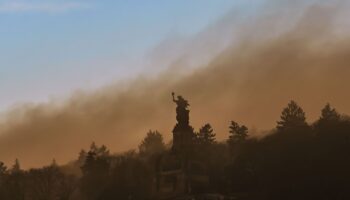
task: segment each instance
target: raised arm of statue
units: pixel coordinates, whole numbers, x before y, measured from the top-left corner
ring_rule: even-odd
[[[172,94],[173,102],[177,103],[176,99],[175,98],[175,93],[173,91]]]
[[[187,106],[189,106],[188,102],[181,96],[177,96],[177,99],[175,99],[175,94],[176,93],[172,92],[173,102],[174,102],[176,103],[178,107],[186,109]]]

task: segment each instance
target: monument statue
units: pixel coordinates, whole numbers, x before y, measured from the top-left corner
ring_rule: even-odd
[[[173,131],[173,150],[178,152],[181,151],[187,151],[191,148],[194,134],[193,132],[193,128],[189,125],[189,112],[188,108],[189,104],[187,100],[186,100],[181,96],[177,96],[177,100],[175,97],[175,93],[173,92],[172,94],[173,100],[176,104],[177,105],[176,110],[176,117],[177,123],[174,128]]]
[[[191,193],[193,188],[202,188],[207,187],[209,178],[205,173],[205,169],[201,163],[201,162],[194,160],[195,156],[194,142],[195,136],[193,128],[189,124],[189,102],[179,95],[176,99],[174,91],[171,98],[176,105],[176,118],[177,122],[173,130],[173,143],[172,150],[161,155],[157,160],[156,169],[157,172],[156,179],[154,186],[156,199],[169,199],[169,197],[173,197],[180,196]]]
[[[186,108],[189,106],[188,101],[183,98],[182,96],[178,96],[176,101],[175,97],[175,93],[174,92],[172,93],[173,101],[177,104],[176,113],[176,118],[179,125],[179,126],[184,127],[189,125],[189,110]]]

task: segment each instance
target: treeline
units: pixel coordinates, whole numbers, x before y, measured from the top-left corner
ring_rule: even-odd
[[[269,135],[261,139],[250,137],[248,128],[233,121],[229,124],[227,141],[221,142],[216,141],[216,134],[210,124],[206,124],[195,133],[193,143],[194,153],[192,159],[202,162],[205,166],[205,172],[209,177],[209,186],[203,191],[192,192],[220,193],[235,196],[241,199],[267,200],[282,199],[350,199],[350,121],[348,117],[340,115],[337,111],[328,104],[323,108],[319,119],[311,125],[307,123],[304,111],[292,100],[282,112],[281,117],[276,126]],[[49,166],[38,169],[22,170],[18,161],[11,167],[7,168],[4,164],[0,162],[0,200],[78,200],[151,199],[152,192],[158,159],[160,155],[170,150],[170,144],[165,144],[162,135],[156,131],[149,131],[139,146],[138,151],[132,151],[119,155],[112,155],[105,146],[99,146],[93,143],[88,151],[82,150],[77,160],[66,166],[59,166],[54,162]]]

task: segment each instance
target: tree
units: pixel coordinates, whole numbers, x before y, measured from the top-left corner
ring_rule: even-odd
[[[283,109],[281,116],[281,121],[278,121],[277,124],[277,129],[280,130],[284,130],[292,128],[302,127],[306,127],[307,125],[306,120],[305,113],[301,107],[294,101],[291,101],[286,108]]]
[[[111,154],[110,153],[106,146],[104,145],[100,146],[102,147],[97,147],[97,148],[95,152],[98,157],[107,157]]]
[[[51,164],[50,166],[47,166],[40,169],[33,169],[29,170],[28,175],[28,187],[30,199],[44,200],[55,199],[59,199],[60,193],[61,193],[60,188],[62,182],[64,178],[64,176],[57,166]]]
[[[7,168],[4,163],[0,161],[0,199],[3,198],[4,188],[5,181],[7,173]]]
[[[321,114],[320,121],[334,121],[332,122],[338,121],[340,120],[340,116],[336,110],[334,109],[336,108],[332,108],[330,104],[328,102],[325,107],[322,109]]]
[[[114,157],[113,163],[115,163],[111,169],[110,181],[107,188],[103,193],[100,199],[106,200],[123,199],[149,199],[150,193],[152,191],[153,179],[153,165],[149,165],[148,161],[139,157],[136,153],[132,151],[118,156]]]
[[[163,136],[157,131],[154,131],[150,130],[139,146],[139,151],[141,155],[152,155],[156,153],[159,153],[165,150],[165,145],[163,140]]]
[[[345,121],[338,112],[333,108],[331,106],[328,102],[323,109],[322,109],[320,118],[319,119],[314,125],[317,131],[319,136],[328,136],[323,139],[325,143],[329,142],[330,136],[334,139],[336,138],[330,135],[337,134],[340,141],[344,139],[347,137],[348,133],[346,129],[343,129],[344,125],[348,124],[346,120]],[[338,136],[343,135],[345,138],[340,137]]]
[[[9,171],[8,180],[7,178],[5,189],[7,198],[3,198],[6,199],[17,200],[21,200],[26,199],[26,190],[29,186],[25,183],[29,180],[26,180],[25,173],[21,170],[20,165],[18,159],[16,159],[15,162],[12,167]]]
[[[19,163],[18,159],[16,159],[14,165],[12,166],[11,173],[16,173],[21,172],[20,164]]]
[[[90,146],[90,151],[93,152],[97,152],[98,147],[95,142],[92,142]]]
[[[50,165],[50,166],[54,168],[58,168],[58,165],[56,159],[53,159]]]
[[[86,157],[85,161],[82,167],[81,167],[83,172],[85,175],[88,174],[96,172],[101,172],[108,171],[109,165],[109,151],[105,145],[103,145],[100,147],[99,147],[94,143],[92,143],[92,144],[89,151],[85,157]]]
[[[83,149],[82,149],[79,154],[79,156],[77,162],[80,167],[83,165],[85,161],[87,156],[87,152]]]
[[[83,173],[81,180],[81,188],[82,192],[86,195],[85,199],[95,199],[99,197],[106,186],[106,180],[108,179],[110,167],[110,160],[109,151],[105,145],[99,147],[93,142],[88,153],[84,163],[81,168]]]
[[[202,144],[207,145],[215,143],[215,138],[216,134],[214,133],[212,128],[210,124],[206,123],[203,127],[201,127],[198,134],[198,138],[199,144]]]
[[[237,122],[233,121],[231,121],[231,125],[229,126],[230,132],[229,130],[230,134],[228,141],[229,144],[240,143],[240,142],[245,141],[248,136],[248,128],[245,126],[244,125],[240,126]]]
[[[4,163],[0,161],[0,176],[5,175],[7,172],[7,168]]]

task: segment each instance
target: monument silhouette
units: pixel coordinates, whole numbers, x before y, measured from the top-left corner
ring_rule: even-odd
[[[207,185],[209,180],[207,174],[199,172],[204,171],[202,170],[192,173],[201,167],[201,163],[194,160],[194,150],[195,144],[194,142],[195,136],[193,128],[189,125],[189,102],[179,95],[176,99],[173,91],[172,97],[177,106],[176,109],[176,118],[177,122],[173,130],[173,145],[170,151],[166,152],[159,156],[156,166],[156,176],[154,180],[153,195],[154,199],[161,199],[159,200],[167,199],[191,193],[194,188],[202,187]]]
[[[174,152],[182,154],[188,156],[193,146],[194,133],[193,129],[189,124],[189,112],[188,108],[189,104],[187,100],[186,100],[181,96],[177,96],[176,100],[174,91],[172,94],[173,100],[176,104],[177,105],[176,110],[176,117],[177,123],[174,128],[173,131],[173,145],[172,149]]]

